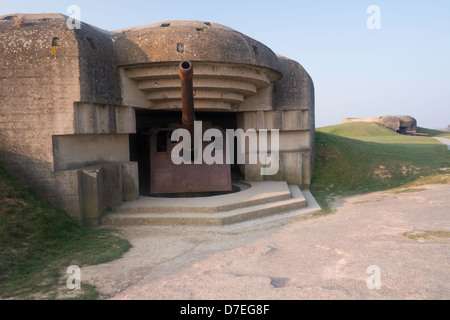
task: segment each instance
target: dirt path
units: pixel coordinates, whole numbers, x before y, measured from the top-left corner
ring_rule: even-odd
[[[435,139],[442,143],[447,145],[448,150],[450,150],[450,139],[446,138],[436,137],[433,138]]]
[[[153,227],[128,227],[121,230],[134,246],[123,258],[103,265],[82,268],[82,281],[95,285],[104,298],[125,299],[450,299],[450,203],[449,199],[450,185],[430,185],[421,187],[414,192],[381,192],[345,199],[332,215],[293,222],[286,224],[274,223],[251,228],[249,224],[239,226],[219,228]],[[442,231],[434,234],[440,237],[404,237],[404,233],[419,233],[419,231]],[[373,288],[378,284],[379,279],[380,289]]]

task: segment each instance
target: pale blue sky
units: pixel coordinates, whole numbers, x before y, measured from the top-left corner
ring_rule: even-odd
[[[320,1],[259,0],[255,1],[237,0],[220,1],[204,0],[179,1],[175,0],[117,1],[88,1],[82,0],[44,1],[26,0],[22,1],[0,0],[0,14],[23,13],[59,12],[65,14],[68,5],[78,5],[81,10],[81,20],[107,30],[112,30],[166,20],[196,20],[217,22],[239,31],[263,43],[278,53],[300,62],[313,78],[316,92],[316,123],[317,127],[340,123],[344,117],[374,117],[382,115],[394,115],[407,114],[416,118],[420,127],[443,128],[450,124],[450,0],[411,1],[391,0],[328,0]],[[369,30],[365,24],[370,15],[366,11],[369,5],[377,5],[381,10],[381,30]]]

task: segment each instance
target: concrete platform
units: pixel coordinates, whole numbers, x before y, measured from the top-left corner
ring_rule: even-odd
[[[228,194],[208,197],[184,198],[141,197],[136,201],[129,202],[120,206],[113,212],[105,214],[102,218],[102,225],[124,226],[129,225],[180,225],[213,226],[227,225],[269,216],[289,213],[289,216],[296,215],[309,214],[310,210],[299,210],[306,208],[307,202],[302,192],[297,186],[289,185],[284,181],[267,181],[265,182],[243,182],[239,184],[241,191]]]

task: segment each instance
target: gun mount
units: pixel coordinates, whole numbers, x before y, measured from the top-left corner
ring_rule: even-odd
[[[193,81],[194,75],[192,62],[188,60],[184,60],[179,65],[179,74],[181,85],[181,103],[182,119],[181,124],[171,124],[166,128],[159,128],[155,130],[150,137],[150,194],[172,194],[202,192],[210,192],[231,191],[231,169],[230,164],[226,164],[225,158],[226,152],[226,145],[223,151],[224,159],[223,164],[207,164],[202,161],[199,164],[198,161],[176,165],[172,160],[172,150],[179,142],[174,142],[171,138],[173,131],[179,128],[183,128],[189,131],[191,138],[191,150],[183,150],[184,153],[188,151],[192,153],[191,160],[197,159],[199,152],[194,147],[194,139],[199,138],[194,135],[195,112],[194,109],[194,92]],[[215,127],[209,122],[202,122],[202,138],[205,131],[211,128],[215,128],[219,130],[224,134],[224,130],[219,127]],[[203,151],[208,144],[201,140],[200,147]]]

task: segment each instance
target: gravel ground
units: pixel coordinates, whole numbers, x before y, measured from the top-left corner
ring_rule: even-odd
[[[389,191],[342,199],[336,203],[336,210],[333,214],[291,222],[249,223],[217,228],[183,227],[159,227],[141,226],[121,228],[123,234],[134,247],[120,259],[101,265],[82,268],[82,281],[96,286],[104,299],[240,299],[428,299],[450,299],[450,185],[429,185],[399,193]],[[437,236],[408,238],[404,234],[419,234],[423,231],[440,231]]]

